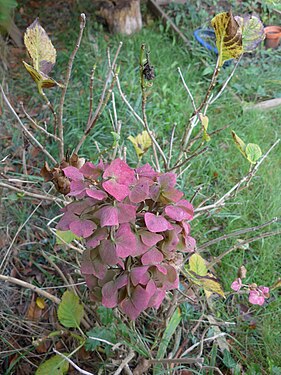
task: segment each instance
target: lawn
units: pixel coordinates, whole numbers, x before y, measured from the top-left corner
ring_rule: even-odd
[[[182,318],[166,352],[175,353],[180,347],[183,351],[199,340],[206,326],[202,323],[196,328],[197,322],[211,315],[219,322],[230,322],[236,325],[221,326],[221,330],[227,334],[227,344],[230,349],[231,357],[221,353],[215,341],[204,349],[205,365],[218,366],[223,373],[268,374],[279,374],[281,369],[280,334],[280,293],[278,288],[272,291],[264,306],[250,306],[245,294],[233,295],[230,288],[240,266],[244,265],[248,272],[244,283],[272,286],[280,276],[280,235],[264,238],[240,247],[238,242],[262,233],[280,231],[281,202],[280,143],[266,158],[247,188],[238,193],[223,207],[209,212],[193,220],[191,227],[198,249],[206,242],[237,230],[259,226],[279,216],[276,222],[258,232],[245,234],[205,247],[200,254],[210,262],[235,244],[238,248],[225,257],[212,271],[218,275],[227,298],[211,298],[208,302],[203,294],[197,294],[197,306],[181,301]],[[97,105],[106,71],[107,46],[113,56],[121,40],[123,44],[118,60],[119,76],[123,91],[137,113],[141,114],[142,101],[139,78],[139,62],[140,46],[144,41],[149,48],[151,62],[155,67],[156,77],[149,89],[147,104],[147,117],[161,147],[168,150],[172,126],[176,123],[173,160],[177,157],[182,133],[193,110],[190,100],[180,80],[177,68],[180,68],[197,104],[202,100],[211,79],[211,70],[215,65],[215,58],[192,39],[187,47],[159,23],[150,18],[141,32],[131,37],[113,36],[104,31],[101,25],[90,15],[81,45],[74,62],[72,77],[67,95],[64,115],[66,147],[72,152],[83,133],[88,116],[90,71],[96,63],[93,102]],[[225,128],[211,137],[207,151],[191,160],[189,167],[179,180],[179,187],[189,200],[200,189],[193,202],[195,208],[205,199],[210,205],[230,190],[249,170],[249,164],[234,144],[231,134],[231,129],[247,143],[257,143],[264,154],[280,136],[280,107],[272,110],[259,110],[247,109],[251,104],[280,96],[280,81],[281,73],[280,54],[260,47],[258,51],[243,58],[223,95],[208,109],[209,133]],[[63,284],[82,283],[83,279],[78,273],[77,253],[67,247],[56,244],[55,236],[47,230],[47,222],[59,214],[60,202],[56,204],[27,198],[23,194],[5,190],[3,194],[3,239],[3,255],[10,248],[9,262],[1,273],[18,277],[39,287],[56,288],[54,293],[60,298],[64,291]],[[56,343],[56,349],[70,353],[75,349],[74,338],[66,335],[61,341],[53,339],[42,351],[35,350],[32,336],[43,336],[55,330],[54,306],[46,301],[43,313],[34,307],[35,297],[31,292],[2,285],[3,306],[1,335],[3,347],[3,374],[20,374],[25,365],[28,373],[34,373],[37,366],[52,353],[52,343]],[[86,306],[94,336],[103,331],[110,342],[110,330],[140,357],[148,357],[156,352],[165,335],[166,321],[173,298],[170,294],[159,314],[164,321],[157,321],[158,313],[150,309],[133,324],[123,324],[124,317]],[[11,155],[4,167],[5,177],[30,181],[24,187],[31,183],[34,188],[45,194],[51,187],[50,183],[44,183],[39,174],[45,157],[29,144],[25,143],[11,114],[3,108],[3,157]],[[21,111],[19,100],[23,101],[25,109],[39,122],[52,122],[52,115],[38,94],[34,83],[17,60],[15,67],[5,74],[4,88],[17,111]],[[79,26],[77,18],[70,12],[73,21],[71,29],[60,21],[56,27],[54,15],[47,15],[46,7],[39,10],[41,24],[52,33],[51,38],[57,50],[57,61],[52,77],[63,83],[70,52],[75,43]],[[93,131],[78,154],[96,163],[105,150],[110,150],[114,141],[111,124],[112,104],[110,100]],[[143,130],[121,99],[116,88],[114,89],[118,118],[122,123],[121,143],[127,146],[127,163],[134,168],[137,162],[133,146],[127,139],[129,135],[135,136]],[[114,354],[106,346],[91,348],[90,354],[75,353],[73,360],[89,371],[101,369],[101,373],[113,373]],[[217,87],[228,77],[234,66],[233,62],[220,71]],[[59,88],[46,91],[52,104],[57,108],[59,101]],[[58,152],[55,143],[47,142],[46,148],[57,160]],[[87,305],[87,288],[77,285],[81,300]],[[22,166],[23,152],[27,161],[28,176],[24,176]],[[211,374],[211,370],[200,370],[193,366],[190,373]],[[152,154],[149,150],[141,162],[150,162]],[[213,326],[205,334],[210,337],[216,333]],[[163,367],[162,373],[173,373]],[[179,366],[174,373],[181,373]],[[21,323],[17,333],[18,319]],[[30,13],[26,18],[32,20]]]

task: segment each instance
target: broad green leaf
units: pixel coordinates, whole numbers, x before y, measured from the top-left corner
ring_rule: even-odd
[[[45,74],[39,71],[38,71],[30,65],[23,61],[23,63],[26,69],[31,76],[34,81],[36,82],[38,90],[41,96],[43,93],[43,89],[46,88],[50,88],[56,86],[63,87],[63,85],[62,85],[51,78]]]
[[[239,150],[243,155],[243,156],[247,158],[246,153],[246,146],[245,144],[240,137],[238,137],[236,133],[233,130],[232,132],[232,136],[235,143]]]
[[[264,40],[265,36],[264,27],[261,21],[258,17],[251,15],[247,15],[242,17],[238,16],[234,17],[237,22],[241,28],[242,30],[242,40],[243,52],[250,52],[252,51]]]
[[[250,144],[247,144],[245,151],[247,159],[251,162],[249,163],[255,164],[259,159],[262,155],[262,152],[259,146],[256,144],[248,143]]]
[[[151,147],[152,143],[151,139],[147,131],[143,131],[142,133],[137,135],[136,137],[130,136],[128,138],[133,144],[138,157],[140,159],[149,148]]]
[[[230,352],[225,349],[223,353],[223,357],[222,361],[227,368],[235,368],[237,363],[232,357],[230,353]]]
[[[24,43],[33,62],[33,66],[36,71],[40,71],[44,74],[48,74],[52,69],[56,61],[56,51],[51,41],[43,27],[40,24],[38,18],[26,29],[24,36]]]
[[[63,375],[67,374],[69,367],[69,363],[60,356],[59,355],[55,355],[46,361],[41,364],[38,368],[35,374],[36,375]],[[67,356],[67,353],[62,353],[66,356]]]
[[[99,306],[96,311],[102,324],[105,325],[107,325],[113,322],[114,318],[113,310],[111,308],[107,308],[103,306]]]
[[[211,22],[213,27],[215,31],[216,39],[216,44],[218,49],[219,57],[218,64],[220,68],[226,60],[233,58],[237,58],[243,53],[242,42],[242,32],[241,28],[237,22],[234,18],[231,12],[224,12],[220,13],[213,18]]]
[[[162,337],[156,357],[157,359],[161,359],[165,356],[167,348],[170,342],[172,337],[181,321],[182,317],[181,312],[179,308],[177,308],[174,313],[170,319],[164,332]],[[161,365],[155,365],[154,367],[153,374],[155,375],[161,372]]]
[[[189,266],[191,271],[200,276],[204,276],[207,275],[207,268],[205,262],[205,260],[198,254],[196,253],[192,255],[189,260]]]
[[[58,311],[58,318],[61,324],[66,327],[71,328],[76,328],[80,326],[80,323],[82,318],[84,314],[84,310],[83,306],[79,303],[79,298],[73,292],[67,291],[63,294],[61,303],[59,304]]]
[[[65,243],[69,244],[75,239],[79,239],[79,237],[77,236],[71,231],[70,230],[64,231],[57,230],[56,233],[56,243],[59,244],[65,244]]]

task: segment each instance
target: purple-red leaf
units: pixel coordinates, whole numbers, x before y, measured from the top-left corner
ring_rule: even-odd
[[[131,255],[132,257],[136,253],[137,247],[136,241],[136,237],[132,232],[129,224],[127,223],[123,223],[125,224],[121,224],[117,232],[115,237],[116,247],[116,252],[119,258],[125,258]]]
[[[118,291],[114,282],[115,281],[111,281],[107,283],[102,287],[102,305],[108,308],[113,308],[117,306],[118,300]]]
[[[172,230],[173,228],[173,226],[162,216],[161,215],[157,216],[151,213],[145,213],[144,217],[147,228],[150,232],[154,232],[154,233],[158,232],[162,232],[168,230]]]
[[[118,183],[118,182],[112,179],[112,180],[105,181],[102,185],[105,191],[114,197],[116,200],[121,201],[129,195],[130,191],[127,185]]]
[[[126,185],[127,186],[131,185],[134,181],[135,177],[134,176],[134,172],[125,162],[120,159],[116,159],[112,161],[112,162],[105,170],[103,177],[104,179],[108,178],[112,178],[117,182],[120,184]]]
[[[76,168],[72,166],[67,166],[69,167],[63,168],[64,175],[69,178],[75,181],[83,181],[84,179],[84,177],[82,173]]]
[[[86,177],[90,178],[94,180],[98,179],[100,177],[103,170],[103,164],[102,162],[97,165],[94,165],[94,164],[90,162],[87,162],[80,168],[80,172]]]
[[[88,238],[86,244],[88,249],[89,248],[94,248],[98,246],[102,240],[106,239],[108,236],[108,232],[106,228],[99,228],[94,231],[93,235]]]
[[[136,267],[131,270],[130,275],[131,280],[134,286],[141,284],[145,285],[148,283],[149,279],[149,275],[147,271],[149,267],[147,266],[144,266],[140,267]]]
[[[110,265],[116,265],[118,261],[119,260],[116,252],[116,248],[113,242],[109,240],[105,240],[101,241],[99,248],[98,248],[101,259],[105,264]]]
[[[89,197],[99,200],[103,200],[107,198],[107,194],[104,191],[96,189],[97,188],[91,187],[90,189],[86,189],[86,193]]]
[[[119,224],[133,222],[135,222],[136,218],[136,206],[135,206],[128,204],[121,203],[117,203],[116,207],[118,211],[118,220]]]
[[[138,181],[136,185],[135,184],[130,192],[129,197],[129,198],[132,203],[139,203],[143,201],[149,197],[149,182],[143,179],[139,181]]]
[[[69,228],[74,234],[80,237],[86,238],[90,236],[96,228],[97,227],[95,223],[90,220],[77,220],[70,223]]]
[[[104,206],[98,211],[97,215],[100,219],[100,223],[101,227],[108,226],[112,226],[117,225],[119,224],[118,219],[118,211],[116,207],[110,206]]]
[[[155,245],[164,238],[162,235],[146,231],[142,231],[140,234],[141,238],[143,243],[148,246],[151,247]]]
[[[185,200],[180,200],[174,205],[170,205],[165,208],[165,214],[175,221],[192,220],[193,218],[194,211],[193,207],[189,201]]]
[[[163,255],[160,251],[155,248],[153,248],[150,250],[141,257],[141,261],[143,265],[153,265],[161,263],[163,259]]]

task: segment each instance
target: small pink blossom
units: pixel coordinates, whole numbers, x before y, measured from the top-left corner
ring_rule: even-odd
[[[264,299],[269,297],[269,289],[268,287],[260,286],[261,287],[257,287],[255,290],[251,290],[249,294],[249,301],[250,303],[262,306],[266,300]]]
[[[231,289],[237,292],[238,291],[241,289],[242,285],[242,280],[239,278],[237,278],[231,285]]]

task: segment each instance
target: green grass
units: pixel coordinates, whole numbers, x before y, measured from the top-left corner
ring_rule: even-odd
[[[183,45],[156,23],[132,37],[106,36],[94,22],[87,25],[83,41],[74,64],[72,79],[66,99],[65,120],[66,145],[70,150],[74,148],[82,133],[88,117],[88,95],[89,75],[93,64],[97,64],[93,102],[97,104],[102,87],[101,81],[106,71],[105,60],[108,43],[113,55],[120,40],[124,42],[119,59],[121,84],[125,93],[137,112],[141,114],[141,101],[138,65],[140,45],[145,41],[151,52],[151,63],[155,66],[157,75],[148,97],[147,112],[148,119],[162,146],[167,149],[169,137],[173,123],[177,123],[175,151],[176,156],[182,132],[192,111],[192,107],[178,76],[177,67],[181,67],[186,81],[197,103],[202,99],[210,79],[205,68],[215,63],[214,58],[192,41],[192,50]],[[202,189],[195,201],[195,206],[208,196],[219,197],[232,187],[249,170],[249,165],[236,148],[231,138],[230,129],[234,130],[245,142],[258,143],[264,153],[280,135],[280,108],[269,111],[243,111],[244,103],[258,101],[280,96],[280,58],[269,52],[261,51],[251,57],[245,57],[225,93],[208,112],[210,132],[226,125],[231,127],[211,138],[207,152],[194,160],[180,183],[187,197],[191,197],[198,186],[202,184]],[[258,225],[280,215],[280,144],[264,162],[248,189],[244,190],[224,208],[214,213],[212,217],[204,216],[192,223],[192,233],[199,245],[208,240],[237,229]],[[256,321],[256,329],[250,329],[247,322],[241,321],[237,309],[229,309],[228,300],[217,304],[216,315],[227,320],[238,321],[237,330],[232,332],[242,344],[241,357],[246,357],[249,370],[257,363],[265,374],[274,366],[281,366],[281,355],[278,340],[281,334],[280,319],[280,298],[277,291],[272,293],[269,306],[258,308],[252,307],[253,317]],[[226,291],[230,291],[230,286],[240,265],[244,264],[248,270],[246,282],[255,282],[262,285],[272,285],[280,271],[280,236],[251,243],[249,250],[238,250],[225,257],[217,270]],[[109,147],[113,142],[111,125],[108,111],[112,110],[110,102],[92,133],[84,145],[80,153],[92,160],[96,160],[98,155],[94,142],[96,140],[102,149]],[[66,34],[55,33],[54,44],[59,46],[57,64],[54,70],[54,78],[62,82],[66,69],[69,53],[75,44],[77,24]],[[142,129],[121,101],[115,89],[118,115],[122,123],[122,140],[128,147],[128,161],[133,165],[136,160],[133,149],[127,140],[128,135],[136,135]],[[28,110],[41,101],[30,78],[22,69],[21,82],[17,80],[9,86],[13,94],[28,97],[32,86],[32,98],[27,106]],[[206,258],[216,256],[233,245],[236,240],[229,240],[208,248]],[[10,213],[18,223],[22,223],[27,215],[16,210],[12,208]],[[231,70],[231,65],[220,72],[219,83],[223,82]],[[49,98],[57,105],[59,89],[50,90]],[[49,151],[55,156],[57,151],[55,144],[48,144]],[[14,134],[12,152],[19,142],[18,135]],[[45,119],[45,113],[41,113],[37,119]],[[149,152],[144,161],[150,161]],[[269,230],[278,228],[276,223]],[[48,25],[41,16],[42,23]]]

